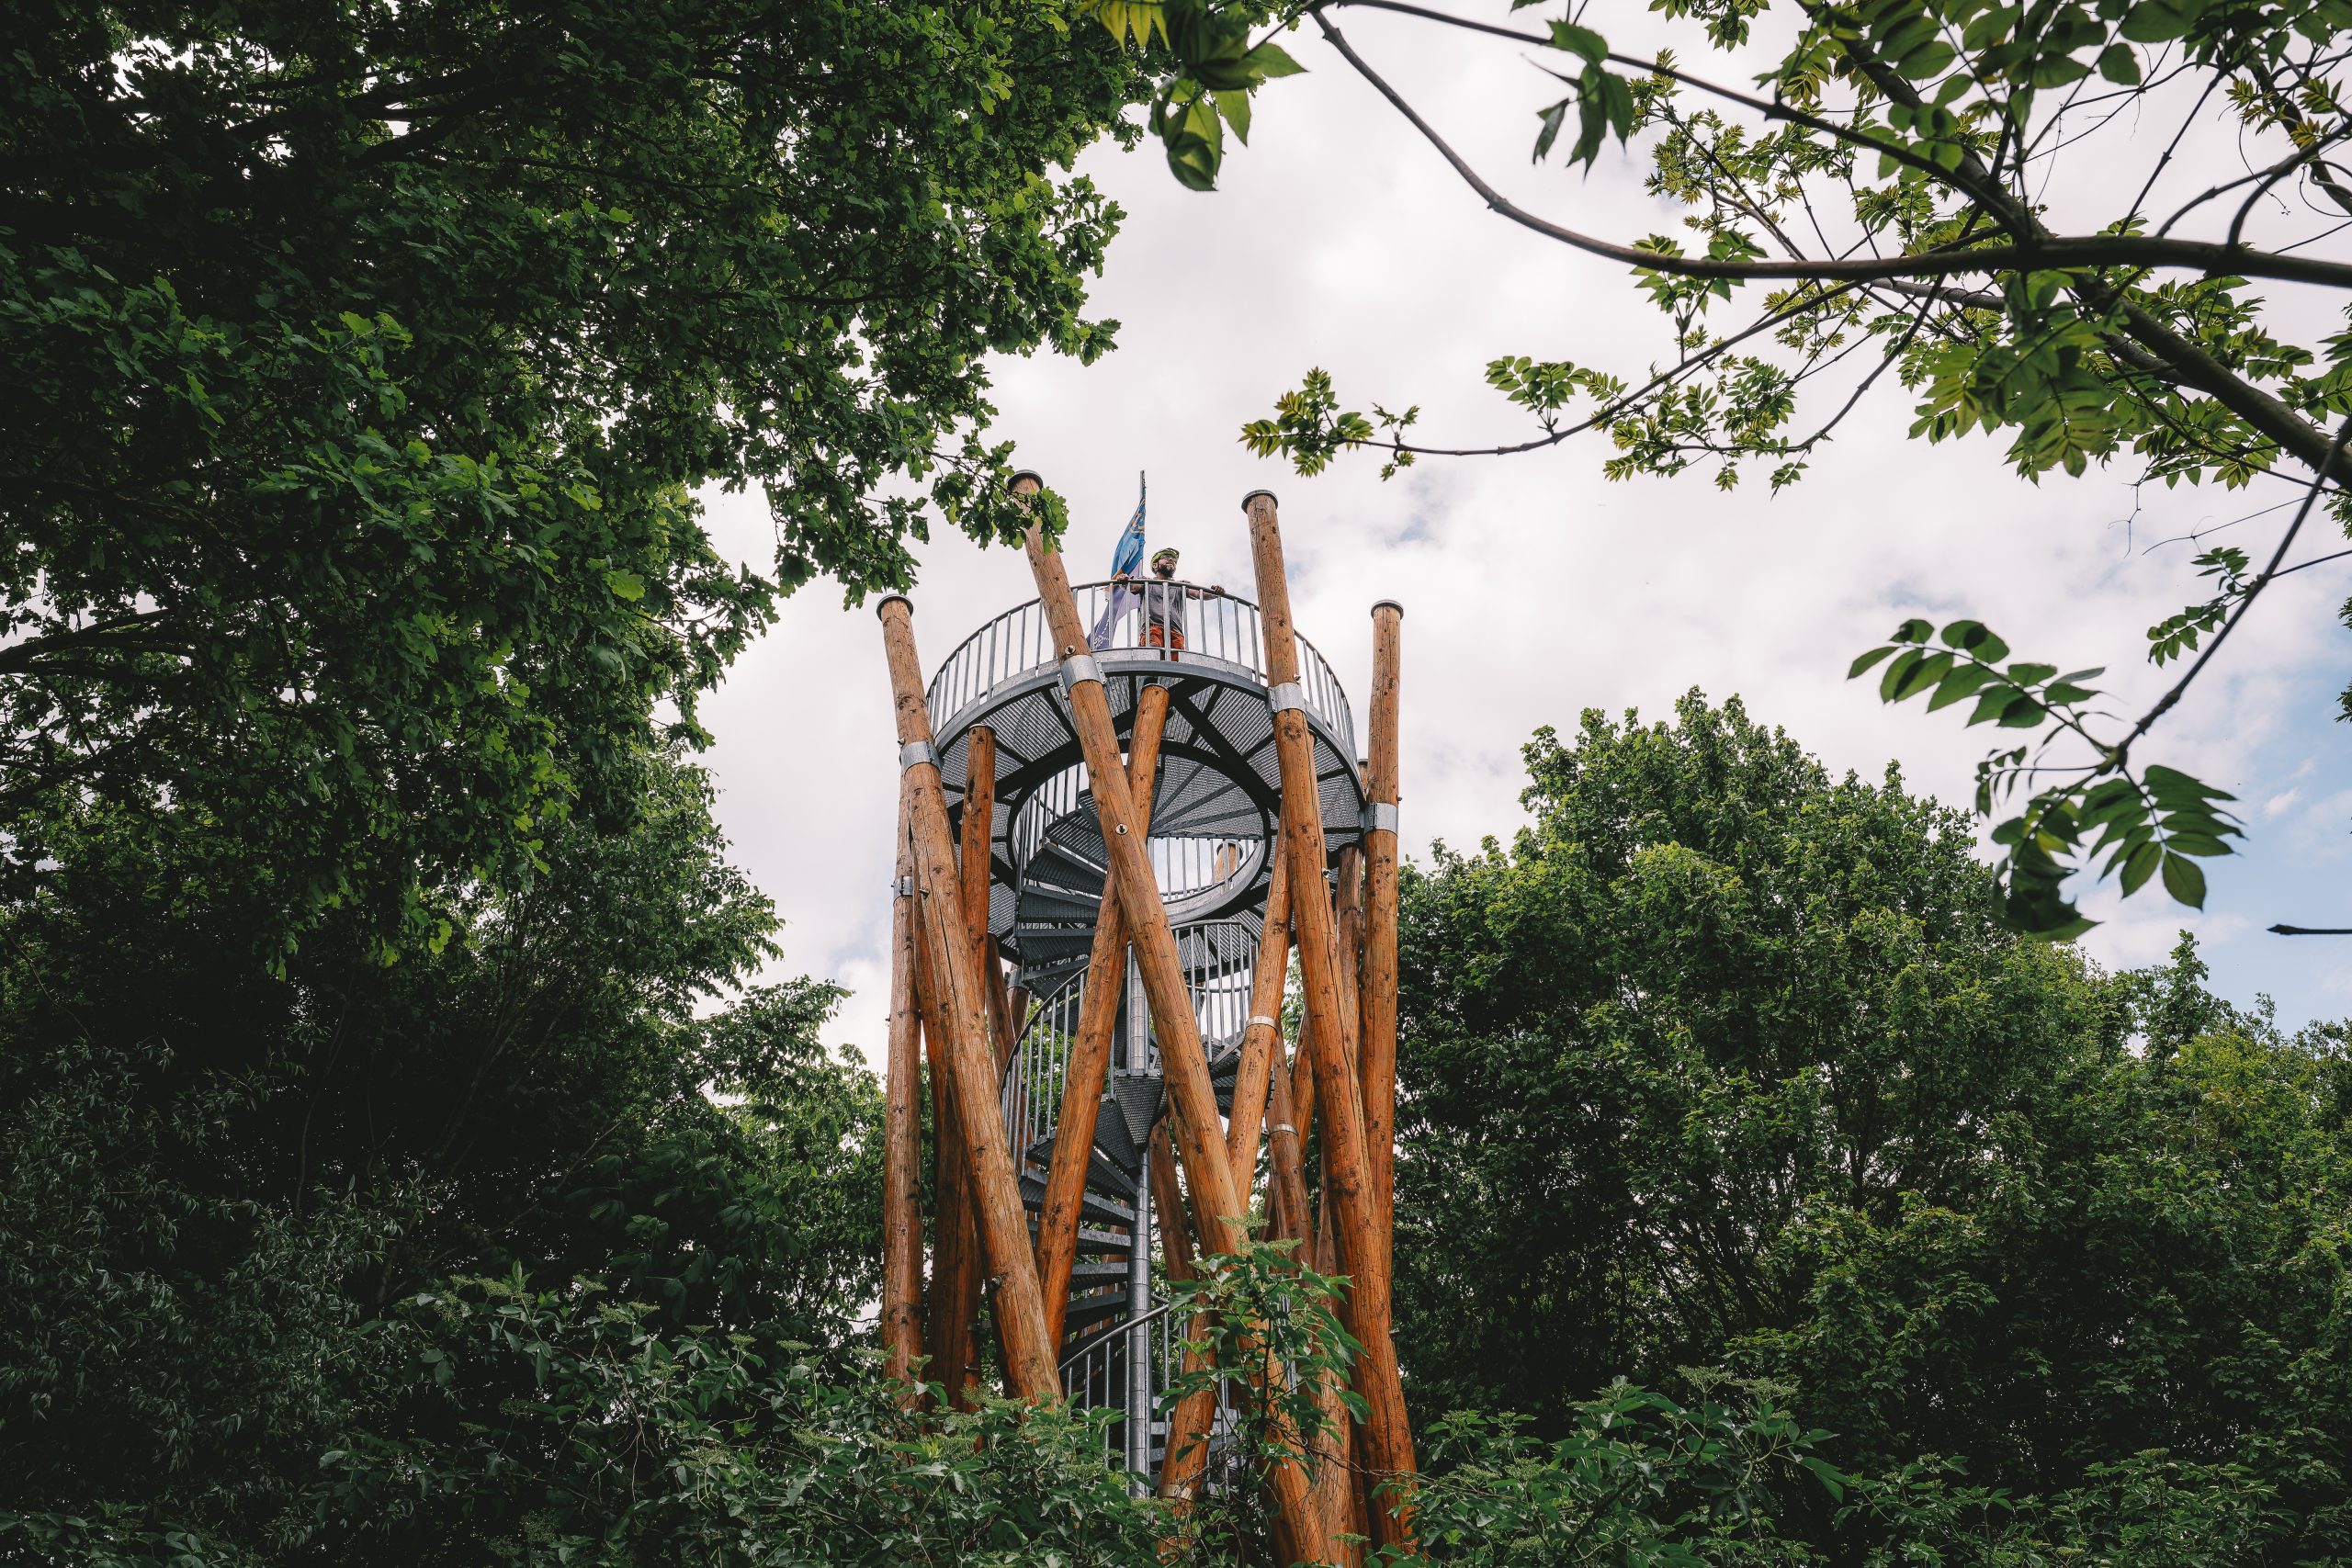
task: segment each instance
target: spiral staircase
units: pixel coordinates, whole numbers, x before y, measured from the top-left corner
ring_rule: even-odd
[[[1007,612],[972,634],[942,665],[928,688],[951,815],[961,836],[973,731],[985,728],[995,737],[989,928],[1032,1005],[1001,1085],[1005,1122],[1034,1228],[1055,1145],[1063,1083],[1078,1029],[1108,860],[1042,606],[1034,602]],[[1133,599],[1101,582],[1074,590],[1124,749],[1145,687],[1164,686],[1170,697],[1148,845],[1223,1113],[1227,1113],[1247,1017],[1282,801],[1258,608],[1246,601],[1207,592],[1189,604],[1188,646],[1179,653],[1146,646]],[[1123,976],[1114,1043],[1093,1136],[1060,1360],[1065,1391],[1076,1404],[1112,1409],[1108,1457],[1144,1485],[1158,1468],[1166,1432],[1152,1410],[1169,1381],[1182,1334],[1152,1286],[1154,1226],[1146,1162],[1149,1135],[1166,1100],[1159,1049],[1132,960]],[[1329,853],[1357,840],[1367,813],[1351,714],[1326,660],[1300,637],[1301,681]]]

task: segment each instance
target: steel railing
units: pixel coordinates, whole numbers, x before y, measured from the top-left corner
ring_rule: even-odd
[[[1102,1328],[1083,1346],[1062,1359],[1059,1370],[1064,1394],[1074,1405],[1119,1411],[1119,1419],[1102,1428],[1106,1460],[1130,1469],[1129,1455],[1159,1446],[1150,1442],[1134,1446],[1131,1424],[1140,1418],[1152,1438],[1164,1439],[1165,1421],[1159,1409],[1176,1379],[1190,1331],[1190,1314],[1177,1314],[1174,1303],[1163,1299],[1139,1316],[1123,1316]],[[1238,1412],[1230,1384],[1221,1380],[1210,1433],[1211,1456],[1228,1448]],[[1148,1384],[1133,1377],[1133,1358],[1140,1352],[1149,1373]]]
[[[1087,976],[1082,969],[1035,1008],[1008,1063],[1001,1084],[1001,1108],[1015,1162],[1026,1162],[1029,1151],[1056,1131],[1070,1056],[1077,1042]],[[1212,1059],[1238,1043],[1248,1023],[1258,935],[1242,921],[1221,920],[1189,924],[1176,930],[1180,956],[1204,1048]],[[1125,1040],[1116,1043],[1110,1058],[1114,1068],[1148,1073],[1159,1071],[1159,1046],[1154,1035],[1140,1063],[1125,1059],[1133,1055]],[[1131,954],[1124,981],[1133,998],[1139,988]]]
[[[1105,581],[1080,585],[1072,590],[1080,619],[1097,652],[1152,649],[1172,662],[1206,659],[1265,678],[1261,613],[1251,602],[1190,582],[1161,582],[1155,579],[1122,585]],[[998,615],[967,638],[937,670],[927,693],[933,722],[941,724],[1008,681],[1054,667],[1059,655],[1040,601],[1031,601]],[[1357,755],[1352,719],[1343,690],[1323,657],[1304,636],[1298,637],[1301,692],[1308,709],[1340,738],[1350,759]],[[1148,603],[1166,601],[1172,608],[1180,593],[1185,643],[1182,651],[1155,645]]]

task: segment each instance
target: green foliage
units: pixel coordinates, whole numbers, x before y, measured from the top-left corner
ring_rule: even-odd
[[[1809,1472],[1814,1485],[1839,1494],[1846,1479],[1813,1451],[1826,1433],[1804,1430],[1762,1387],[1732,1386],[1690,1407],[1619,1380],[1592,1399],[1575,1403],[1566,1434],[1545,1445],[1527,1435],[1525,1418],[1457,1412],[1429,1424],[1425,1435],[1431,1476],[1418,1489],[1416,1522],[1422,1540],[1440,1561],[1487,1568],[1567,1568],[1586,1564],[1652,1568],[1698,1568],[1702,1564],[1799,1564],[1817,1560],[1803,1541],[1783,1536],[1774,1518],[1780,1495]]]
[[[1252,41],[1251,28],[1263,26],[1277,9],[1255,0],[1240,5],[1217,5],[1206,0],[1082,0],[1081,6],[1123,43],[1130,39],[1148,53],[1155,36],[1173,63],[1148,117],[1149,131],[1161,139],[1170,172],[1190,190],[1212,191],[1222,164],[1226,126],[1246,145],[1250,130],[1252,96],[1264,82],[1303,73],[1304,68],[1271,37]]]
[[[1313,1469],[1313,1445],[1328,1429],[1325,1413],[1312,1393],[1317,1383],[1330,1382],[1349,1414],[1363,1418],[1363,1401],[1344,1386],[1350,1365],[1363,1348],[1344,1328],[1333,1308],[1342,1280],[1319,1274],[1293,1257],[1295,1242],[1246,1242],[1241,1252],[1204,1255],[1191,1279],[1167,1281],[1172,1313],[1195,1324],[1210,1352],[1202,1365],[1182,1367],[1172,1374],[1160,1401],[1163,1411],[1229,1381],[1229,1369],[1280,1365],[1285,1377],[1271,1389],[1261,1381],[1248,1398],[1248,1412],[1238,1428],[1243,1472],[1261,1483],[1268,1465],[1287,1461]]]
[[[642,810],[629,833],[599,836],[575,821],[550,834],[548,871],[520,894],[475,889],[448,943],[387,969],[370,960],[358,919],[322,928],[277,978],[253,962],[250,927],[276,914],[254,899],[233,841],[192,842],[153,824],[120,821],[75,849],[51,897],[0,912],[0,1155],[17,1174],[0,1196],[0,1267],[17,1308],[0,1327],[0,1506],[28,1518],[81,1518],[121,1540],[176,1532],[278,1559],[424,1561],[475,1501],[466,1488],[401,1491],[402,1506],[321,1499],[320,1455],[471,1422],[495,1449],[507,1387],[468,1383],[473,1363],[399,1301],[457,1275],[600,1280],[651,1334],[714,1336],[775,1366],[788,1344],[840,1344],[876,1284],[879,1093],[869,1074],[817,1043],[838,993],[806,982],[738,992],[772,950],[769,908],[724,861],[697,773],[641,759]]]
[[[2227,840],[2243,832],[2235,818],[2218,804],[2235,797],[2161,763],[2131,772],[2126,745],[2110,744],[2092,733],[2093,715],[2085,705],[2099,693],[2080,683],[2104,672],[2095,668],[2061,675],[2054,665],[2018,661],[2001,667],[2009,646],[1979,622],[1962,620],[1944,626],[1939,650],[1931,623],[1913,618],[1897,628],[1891,642],[1855,659],[1849,678],[1858,678],[1885,660],[1879,694],[1891,705],[1928,693],[1929,712],[1972,697],[1977,701],[1968,724],[1993,722],[2005,728],[2051,728],[2039,744],[1996,752],[1979,766],[1976,810],[1987,818],[2024,783],[2053,770],[2072,775],[2034,792],[2022,811],[1996,824],[1992,839],[2008,851],[2003,874],[2005,916],[2019,931],[2064,940],[2093,926],[2060,891],[2076,856],[2086,866],[2104,860],[2127,897],[2160,873],[2165,887],[2180,904],[2203,906],[2205,875],[2191,857],[2228,854]],[[2071,770],[2044,766],[2051,741],[2070,737],[2088,742],[2103,761]],[[2185,623],[2173,636],[2193,643],[2197,631]]]
[[[2352,1235],[2352,1063],[2341,1028],[2292,1038],[2214,999],[2187,943],[2167,969],[2107,977],[2062,948],[2009,935],[1993,877],[1972,861],[1966,818],[1884,786],[1831,778],[1783,736],[1690,697],[1669,726],[1587,717],[1572,744],[1542,734],[1529,750],[1531,820],[1515,840],[1406,873],[1401,942],[1397,1342],[1418,1410],[1520,1409],[1551,1439],[1577,1430],[1579,1403],[1620,1376],[1670,1388],[1684,1368],[1718,1366],[1766,1382],[1847,1483],[1842,1499],[1808,1482],[1780,1487],[1771,1510],[1781,1534],[1838,1562],[2325,1561],[2352,1549],[2352,1333],[2345,1243]]]
[[[962,8],[636,0],[515,18],[460,2],[331,7],[254,3],[110,9],[39,2],[17,16],[0,71],[0,892],[13,898],[44,876],[93,805],[221,826],[264,867],[282,918],[255,935],[276,962],[329,910],[368,909],[384,958],[438,942],[475,879],[513,886],[543,867],[550,836],[576,814],[608,825],[632,809],[633,755],[660,728],[699,739],[695,701],[770,615],[775,593],[827,573],[853,592],[907,584],[925,505],[978,537],[1008,537],[1021,519],[1000,491],[1010,451],[987,443],[986,355],[1045,347],[1091,359],[1112,340],[1081,309],[1119,213],[1067,165],[1143,87],[1128,61],[1059,0],[1006,0]],[[763,489],[777,523],[774,581],[735,570],[713,551],[693,492],[708,484]]]

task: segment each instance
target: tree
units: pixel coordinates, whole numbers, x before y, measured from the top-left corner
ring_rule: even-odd
[[[1018,527],[999,491],[1009,451],[987,443],[986,355],[1048,348],[1091,359],[1113,341],[1082,300],[1119,214],[1067,165],[1139,89],[1134,66],[1095,31],[1073,40],[1059,0],[1006,0],[957,9],[771,2],[575,4],[518,15],[465,1],[88,7],[51,1],[19,14],[0,73],[0,895],[29,897],[90,807],[229,824],[267,874],[282,919],[261,937],[280,956],[321,910],[355,903],[377,911],[386,953],[441,940],[467,882],[527,879],[567,816],[625,817],[648,731],[699,736],[694,705],[785,591],[828,573],[852,592],[907,583],[925,502],[982,537]],[[713,552],[693,495],[709,484],[763,489],[777,524],[775,579],[737,572]]]
[[[2337,1237],[2352,1218],[2352,1068],[2340,1028],[2291,1039],[2210,996],[2190,947],[2167,970],[2117,977],[2001,928],[1991,875],[1973,860],[1965,818],[1884,784],[1831,779],[1785,736],[1690,695],[1669,726],[1587,716],[1571,743],[1543,731],[1528,749],[1530,824],[1472,857],[1443,851],[1405,882],[1401,952],[1398,1342],[1424,1416],[1455,1405],[1522,1410],[1552,1438],[1571,1433],[1578,1406],[1619,1376],[1669,1384],[1681,1368],[1724,1366],[1780,1391],[1799,1423],[1828,1432],[1818,1454],[1855,1476],[1933,1478],[1945,1461],[2012,1501],[2068,1494],[2104,1520],[2124,1506],[2109,1468],[2162,1449],[2226,1498],[2267,1490],[2265,1536],[2288,1562],[2340,1552],[2352,1505],[2352,1381]],[[1826,1499],[1802,1492],[1782,1517],[1815,1544],[1883,1540],[1897,1523],[1836,1522]]]
[[[1623,263],[1669,323],[1668,352],[1644,374],[1509,355],[1487,366],[1487,381],[1535,421],[1525,440],[1447,447],[1419,438],[1415,412],[1352,411],[1319,370],[1242,434],[1248,445],[1312,473],[1351,446],[1385,450],[1389,473],[1421,457],[1533,451],[1597,429],[1615,446],[1608,475],[1673,474],[1705,462],[1725,488],[1760,467],[1775,488],[1792,482],[1887,376],[1917,397],[1915,439],[2004,434],[2009,465],[2027,479],[2128,462],[2148,481],[2244,487],[2275,474],[2297,489],[2241,522],[2289,513],[2268,547],[2211,548],[2198,559],[2216,591],[2151,628],[2149,658],[2187,662],[2179,682],[2127,726],[2097,708],[2096,675],[2017,659],[1980,621],[1908,622],[1852,673],[1882,661],[1884,700],[1973,701],[1969,720],[2038,734],[1988,755],[1976,802],[2005,850],[2006,917],[2029,931],[2070,935],[2086,925],[2061,889],[2072,871],[2096,865],[2132,893],[2155,876],[2181,902],[2202,904],[2200,857],[2227,853],[2240,829],[2222,794],[2136,751],[2273,580],[2352,553],[2294,550],[2314,512],[2352,524],[2344,444],[2352,425],[2352,336],[2296,335],[2275,294],[2296,288],[2331,312],[2352,300],[2352,265],[2312,250],[2352,218],[2352,182],[2336,153],[2347,135],[2345,0],[1677,0],[1653,7],[1728,58],[1735,86],[1687,68],[1674,51],[1642,59],[1610,49],[1610,17],[1574,3],[1532,28],[1394,0],[1165,0],[1173,52],[1163,98],[1182,101],[1210,63],[1187,40],[1257,28],[1313,28],[1501,218],[1566,246]],[[1350,7],[1399,14],[1544,50],[1566,95],[1541,110],[1533,152],[1590,165],[1609,138],[1646,143],[1650,191],[1687,207],[1686,234],[1608,237],[1541,216],[1503,197],[1347,39],[1337,20]],[[2092,163],[2105,207],[2055,217],[2041,196],[2054,173]],[[1761,287],[1760,310],[1726,321],[1738,289]],[[1099,5],[1105,21],[1146,8]]]
[[[450,943],[385,968],[352,939],[356,911],[323,925],[275,978],[250,962],[248,921],[272,918],[222,871],[241,863],[231,840],[210,863],[167,861],[176,897],[161,900],[136,872],[187,840],[136,818],[77,852],[48,898],[0,912],[0,1153],[12,1175],[0,1200],[0,1271],[17,1305],[0,1332],[0,1512],[47,1520],[107,1518],[125,1540],[169,1530],[348,1562],[375,1536],[386,1561],[418,1562],[426,1544],[463,1540],[480,1477],[389,1503],[319,1492],[323,1454],[398,1469],[389,1449],[459,1447],[480,1462],[536,1442],[528,1357],[482,1356],[475,1331],[412,1298],[481,1292],[457,1280],[512,1280],[526,1298],[551,1292],[623,1342],[715,1339],[770,1370],[846,1343],[878,1280],[880,1092],[870,1073],[817,1040],[840,993],[808,982],[741,990],[773,949],[770,906],[725,862],[698,773],[642,758],[644,808],[628,833],[599,835],[575,821],[549,836],[547,872],[522,893],[474,892]],[[621,1323],[580,1305],[597,1294]]]

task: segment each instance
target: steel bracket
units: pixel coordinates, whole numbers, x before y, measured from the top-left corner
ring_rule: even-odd
[[[1102,678],[1095,660],[1090,653],[1071,653],[1063,660],[1059,671],[1059,681],[1066,697],[1073,695],[1076,685],[1083,682],[1092,682],[1098,684],[1102,683]]]
[[[1300,682],[1294,681],[1277,683],[1269,687],[1268,694],[1271,709],[1276,713],[1294,710],[1304,712],[1306,706]]]
[[[1367,805],[1368,818],[1366,831],[1385,831],[1393,835],[1398,832],[1399,815],[1397,804],[1375,801]]]
[[[939,756],[935,744],[926,739],[904,743],[899,750],[899,761],[902,772],[923,763],[938,767]]]

